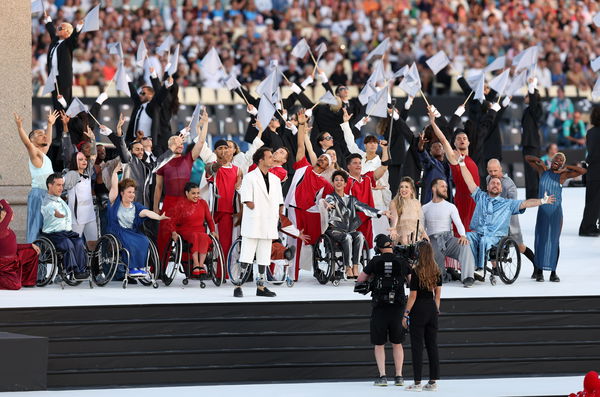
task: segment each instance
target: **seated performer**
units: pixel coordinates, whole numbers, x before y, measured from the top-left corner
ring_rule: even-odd
[[[72,231],[72,214],[70,209],[66,202],[60,198],[63,191],[64,185],[64,179],[60,173],[53,173],[47,178],[46,183],[48,193],[44,199],[41,209],[43,220],[42,232],[51,240],[58,250],[64,253],[63,263],[67,272],[73,272],[75,280],[84,280],[89,277],[87,252],[85,246],[84,240],[80,237],[78,233]]]
[[[127,263],[129,270],[129,275],[136,276],[143,276],[147,275],[145,269],[149,246],[149,240],[141,231],[144,216],[159,221],[169,218],[163,214],[161,215],[147,209],[141,204],[134,201],[137,186],[133,179],[124,179],[118,182],[118,174],[121,170],[121,164],[114,169],[111,179],[111,188],[109,194],[108,219],[108,232],[116,236],[122,245],[129,253],[130,263]]]
[[[200,197],[200,189],[197,183],[189,182],[184,187],[186,199],[178,202],[173,209],[171,219],[165,222],[165,226],[170,233],[171,237],[174,241],[178,239],[179,235],[191,245],[191,249],[193,262],[192,276],[199,276],[206,273],[205,260],[211,241],[211,239],[205,231],[207,225],[210,233],[218,239],[218,235],[215,230],[215,225],[209,210],[207,202]]]
[[[358,275],[358,264],[360,263],[362,250],[365,240],[361,232],[357,230],[362,223],[356,211],[359,211],[370,217],[379,217],[382,215],[389,215],[389,212],[375,209],[363,203],[353,196],[344,193],[348,180],[348,174],[344,171],[335,171],[332,178],[334,193],[327,195],[324,200],[329,210],[329,225],[325,233],[342,246],[347,278],[356,278]]]

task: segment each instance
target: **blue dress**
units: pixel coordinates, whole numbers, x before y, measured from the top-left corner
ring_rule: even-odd
[[[560,174],[555,173],[551,170],[547,170],[541,174],[539,185],[539,198],[543,198],[546,192],[549,196],[553,194],[556,200],[554,204],[548,204],[538,207],[537,218],[535,232],[535,253],[534,264],[536,268],[548,271],[555,271],[557,266],[559,247],[559,240],[561,232],[563,219],[562,204],[562,186],[560,182]]]
[[[119,195],[113,204],[108,204],[108,233],[115,235],[123,247],[128,250],[132,262],[127,265],[131,269],[137,268],[142,269],[146,267],[149,244],[148,238],[141,232],[141,227],[143,223],[143,219],[139,215],[141,211],[147,209],[142,204],[135,202],[133,204],[135,208],[135,216],[132,229],[125,228],[120,225],[118,218],[118,210],[121,205],[121,197]],[[121,258],[123,263],[127,264],[127,256]]]

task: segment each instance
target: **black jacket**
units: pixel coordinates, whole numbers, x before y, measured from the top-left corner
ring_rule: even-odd
[[[51,42],[48,49],[46,70],[49,74],[52,64],[50,55],[53,51],[54,47],[58,46],[56,50],[56,55],[58,70],[58,75],[57,82],[61,96],[63,96],[67,103],[71,102],[72,97],[73,67],[72,69],[73,57],[73,51],[77,47],[79,32],[74,28],[73,33],[59,45],[59,39],[56,33],[56,29],[52,22],[48,22],[45,26],[51,38]]]
[[[600,181],[600,127],[594,127],[587,131],[586,138],[586,145],[588,153],[586,159],[587,164],[588,162],[588,171],[586,175],[587,179],[591,181]]]
[[[524,110],[521,123],[522,123],[522,128],[521,147],[536,148],[538,151],[541,146],[540,124],[543,114],[542,106],[539,100],[539,94],[537,90],[532,94],[528,94],[529,104]]]
[[[152,137],[154,143],[160,142],[159,138],[160,134],[160,121],[161,107],[163,102],[167,96],[167,88],[162,84],[159,89],[148,103],[146,107],[146,113],[152,120],[151,138]],[[128,124],[125,140],[128,143],[132,142],[136,137],[134,129],[135,119],[139,109],[143,104],[140,99],[138,92],[134,84],[130,82],[129,87],[133,104],[133,110],[131,114],[131,118]],[[160,145],[157,143],[155,150],[158,155],[162,154]]]

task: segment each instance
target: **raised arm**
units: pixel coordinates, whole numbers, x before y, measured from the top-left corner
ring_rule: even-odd
[[[163,176],[157,173],[156,176],[156,182],[154,194],[154,198],[153,207],[155,212],[158,212],[160,200],[162,195],[163,185],[164,180]]]
[[[317,161],[317,157],[315,152],[314,151],[312,143],[310,138],[307,133],[306,135],[305,133],[304,143],[305,142],[306,151],[308,155],[310,162],[313,166],[316,165]]]
[[[111,177],[111,185],[109,193],[109,200],[112,205],[115,201],[118,195],[118,185],[119,181],[118,178],[118,174],[122,169],[122,165],[119,163],[113,170]]]
[[[464,180],[471,194],[475,192],[478,187],[473,178],[465,163],[464,162],[464,158],[461,156],[457,162],[460,166],[461,172]]]
[[[576,177],[580,175],[583,175],[587,173],[587,169],[578,166],[568,165],[567,165],[560,175],[560,184],[564,183],[567,179]]]
[[[447,159],[450,164],[454,165],[458,164],[458,160],[456,154],[454,150],[451,146],[446,137],[441,130],[437,125],[435,119],[435,114],[430,107],[428,111],[430,122],[436,136],[439,140],[442,145],[443,145],[445,153]]]
[[[21,140],[25,146],[28,152],[30,160],[35,167],[40,168],[42,167],[43,161],[41,154],[42,152],[32,143],[23,127],[21,117],[15,113],[13,113],[14,117],[17,127],[19,135]]]
[[[298,129],[297,140],[298,148],[296,154],[296,161],[302,160],[305,156],[305,140],[307,124],[307,119],[303,109],[298,114]]]
[[[552,204],[556,201],[554,195],[548,196],[545,192],[544,197],[545,198],[539,199],[530,199],[522,201],[519,207],[519,209],[523,209],[535,207],[540,206],[546,204]]]
[[[88,163],[94,164],[97,156],[97,152],[95,136],[89,125],[88,125],[84,131],[83,132],[84,134],[88,139],[90,143],[91,148],[90,157],[88,161]]]
[[[374,170],[374,177],[376,181],[380,179],[385,173],[388,169],[389,159],[389,153],[388,142],[384,140],[380,140],[380,144],[382,148],[382,159],[381,157],[382,165],[380,166]]]
[[[355,141],[353,132],[351,127],[349,123],[353,115],[347,112],[346,108],[342,108],[343,112],[343,122],[340,126],[342,130],[344,135],[344,139],[349,152],[354,153],[361,155],[361,157],[365,157],[366,153],[359,148]]]
[[[196,126],[196,132],[199,138],[197,142],[196,142],[192,151],[192,159],[195,160],[199,157],[203,146],[205,142],[208,129],[208,115],[205,107],[200,119]]]
[[[48,145],[42,148],[39,149],[46,155],[49,150],[51,145],[53,133],[53,127],[60,115],[60,112],[57,110],[50,110],[47,117],[47,121],[46,136],[48,144]]]
[[[543,173],[547,170],[546,166],[543,161],[539,158],[535,156],[529,155],[525,155],[525,159],[529,164],[531,167],[537,170],[539,174]]]

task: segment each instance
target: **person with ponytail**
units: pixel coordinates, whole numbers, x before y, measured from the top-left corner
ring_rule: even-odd
[[[436,382],[439,378],[440,367],[437,341],[438,319],[440,304],[442,280],[439,268],[435,261],[432,247],[430,243],[424,240],[419,242],[417,246],[419,259],[411,273],[410,282],[410,291],[402,323],[404,328],[410,328],[410,334],[414,384],[407,386],[405,390],[417,391],[426,390],[433,391],[437,390]],[[421,385],[423,357],[423,348],[424,344],[427,350],[429,365],[429,381],[425,386]]]

